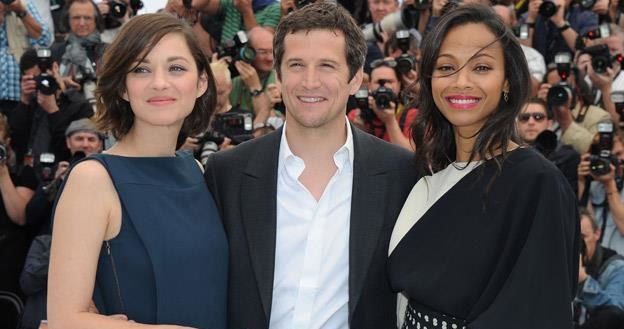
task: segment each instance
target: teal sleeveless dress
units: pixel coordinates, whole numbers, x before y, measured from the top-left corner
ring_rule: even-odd
[[[212,196],[206,186],[201,170],[191,155],[179,151],[175,157],[134,158],[103,154],[92,155],[82,161],[97,160],[106,168],[113,182],[122,206],[122,223],[119,235],[103,244],[99,259],[93,299],[101,314],[126,314],[130,320],[147,324],[171,324],[210,329],[226,329],[226,300],[228,257],[228,248],[224,228]]]

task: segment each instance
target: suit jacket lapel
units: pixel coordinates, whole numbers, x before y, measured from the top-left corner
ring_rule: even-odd
[[[269,319],[272,299],[276,235],[276,210],[277,176],[279,150],[282,128],[266,137],[265,143],[258,144],[256,151],[251,157],[245,170],[241,181],[240,200],[242,219],[246,234],[252,266],[267,320]]]
[[[373,254],[378,244],[379,237],[385,218],[384,208],[387,185],[387,166],[383,167],[383,159],[376,158],[375,151],[375,146],[366,134],[358,129],[353,128],[354,150],[354,169],[350,224],[349,259],[349,323],[354,312],[353,311],[359,299]]]

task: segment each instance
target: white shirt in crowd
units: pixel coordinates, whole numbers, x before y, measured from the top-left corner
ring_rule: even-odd
[[[298,179],[305,169],[304,161],[292,153],[286,138],[286,124],[283,130],[279,153],[277,189],[277,221],[275,262],[273,292],[270,322],[270,329],[341,329],[348,328],[349,236],[354,152],[352,132],[350,125],[346,123],[347,137],[346,142],[333,156],[337,170],[330,180],[318,202],[309,191]]]

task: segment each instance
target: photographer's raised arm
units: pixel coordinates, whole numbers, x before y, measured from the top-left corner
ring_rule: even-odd
[[[610,211],[612,215],[613,221],[621,235],[624,235],[624,204],[620,199],[620,193],[617,187],[615,179],[615,169],[613,165],[611,165],[611,169],[609,174],[602,176],[593,177],[603,185],[606,193]]]
[[[34,190],[21,186],[15,186],[10,176],[7,164],[3,163],[0,166],[0,193],[2,197],[2,201],[6,210],[8,217],[16,224],[22,226],[26,224],[25,209],[27,204],[34,194]]]

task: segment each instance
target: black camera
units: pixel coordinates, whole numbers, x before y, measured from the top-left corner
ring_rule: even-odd
[[[51,95],[55,93],[59,88],[58,83],[54,76],[48,73],[52,69],[52,65],[53,61],[51,55],[51,50],[48,48],[38,48],[37,51],[37,57],[38,61],[37,64],[41,73],[33,78],[36,82],[38,91],[46,95]]]
[[[587,32],[586,32],[585,36],[589,39],[593,40],[601,38],[605,38],[610,36],[610,29],[608,24],[604,23],[602,24],[601,24],[596,28]]]
[[[210,130],[197,136],[198,142],[199,145],[212,142],[218,146],[223,143],[226,137],[231,140],[231,145],[237,145],[253,138],[253,116],[251,113],[233,112],[234,113],[227,112],[220,114],[216,114]]]
[[[130,0],[129,4],[134,14],[136,14],[136,12],[144,7],[144,5],[142,1],[140,0]]]
[[[229,56],[232,58],[232,63],[239,60],[243,60],[244,62],[251,63],[255,59],[256,55],[256,51],[252,48],[248,46],[248,39],[244,31],[239,31],[233,39],[227,40],[217,47],[218,58]]]
[[[614,127],[612,122],[607,121],[605,122],[598,122],[597,127],[598,132],[590,148],[590,172],[597,176],[607,175],[610,171],[610,166],[613,160],[612,158],[611,151],[613,147]]]
[[[52,153],[41,153],[39,157],[38,168],[39,166],[38,175],[39,173],[39,178],[43,185],[48,185],[54,178],[55,160],[55,155]]]
[[[127,9],[127,5],[124,3],[113,0],[110,0],[105,3],[110,7],[109,13],[112,17],[117,18],[122,18],[126,15]]]
[[[367,122],[371,122],[375,117],[375,113],[369,108],[368,101],[369,92],[367,88],[362,88],[357,91],[354,96],[357,105],[360,110],[360,115],[363,120]]]
[[[416,62],[414,57],[408,54],[410,47],[410,34],[408,30],[398,30],[395,34],[398,48],[401,50],[402,54],[395,58],[396,64],[397,62],[396,71],[402,74],[406,74],[415,68]]]
[[[561,79],[560,83],[555,85],[550,88],[547,94],[547,104],[550,106],[561,106],[566,104],[574,95],[573,91],[570,85],[568,85],[566,81],[571,73],[571,55],[566,52],[556,53],[554,60],[557,68],[557,72]]]
[[[606,72],[608,68],[612,68],[612,61],[608,46],[605,44],[598,45],[587,47],[581,50],[581,54],[588,54],[592,57],[591,61],[592,67],[596,73],[602,74]]]
[[[538,10],[540,15],[546,18],[552,17],[557,11],[558,7],[557,6],[554,2],[550,0],[545,0],[540,6]]]
[[[396,97],[392,89],[385,87],[386,80],[380,78],[379,83],[379,87],[375,90],[371,91],[371,95],[374,97],[376,105],[380,109],[385,109],[390,107],[390,102],[394,101]]]

